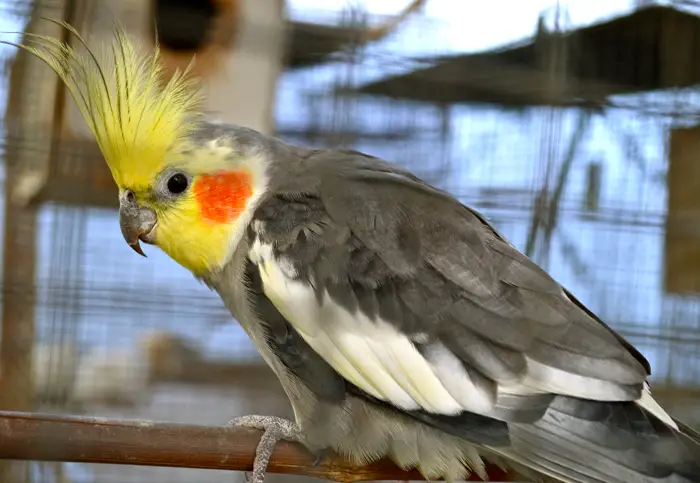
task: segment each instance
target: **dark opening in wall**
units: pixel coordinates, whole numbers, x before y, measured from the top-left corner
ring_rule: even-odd
[[[189,51],[197,51],[207,44],[213,29],[214,21],[219,13],[215,0],[154,0],[154,13],[159,43],[166,49],[182,52]]]

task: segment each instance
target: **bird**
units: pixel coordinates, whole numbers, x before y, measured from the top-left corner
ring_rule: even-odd
[[[98,145],[119,190],[119,224],[126,244],[145,257],[141,243],[156,246],[216,293],[253,342],[282,385],[294,411],[294,421],[263,415],[236,417],[230,424],[263,430],[249,482],[263,483],[271,451],[280,439],[301,443],[319,460],[332,451],[359,465],[387,456],[402,468],[417,468],[426,479],[462,480],[473,473],[485,479],[487,461],[537,481],[575,483],[663,483],[700,482],[700,435],[668,414],[653,398],[649,382],[650,365],[645,356],[502,235],[482,214],[396,164],[361,152],[296,146],[241,126],[209,122],[201,110],[203,93],[188,68],[165,80],[158,48],[142,48],[115,22],[113,41],[99,49],[90,46],[72,25],[50,19],[69,31],[77,47],[55,38],[27,34],[22,44],[12,44],[44,60],[65,83]]]

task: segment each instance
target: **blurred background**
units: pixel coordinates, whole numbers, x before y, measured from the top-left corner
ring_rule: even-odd
[[[64,33],[39,17],[63,18],[77,27],[91,43],[109,39],[114,17],[150,49],[155,28],[170,72],[196,58],[195,71],[203,80],[211,116],[257,129],[295,143],[358,149],[402,164],[486,214],[507,237],[640,349],[652,363],[654,392],[673,414],[700,428],[700,95],[700,1],[551,0],[0,0],[1,40],[20,41],[24,32],[58,36]],[[214,294],[155,248],[147,247],[148,259],[140,258],[124,243],[118,227],[116,188],[71,100],[52,72],[40,62],[2,44],[0,90],[2,118],[2,297],[0,341],[0,408],[219,425],[236,416],[250,413],[292,416],[285,396],[251,343]],[[206,470],[99,465],[0,462],[0,483],[243,482],[243,474]],[[270,475],[269,483],[302,478]]]

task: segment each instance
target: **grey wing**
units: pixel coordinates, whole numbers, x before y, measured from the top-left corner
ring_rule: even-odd
[[[584,307],[548,275],[501,237],[481,216],[457,202],[454,198],[425,184],[418,179],[381,161],[349,152],[341,157],[334,153],[335,160],[318,159],[308,170],[317,172],[318,182],[303,195],[293,189],[280,189],[280,194],[261,206],[255,216],[264,226],[263,240],[274,244],[276,253],[294,264],[297,277],[313,281],[317,296],[326,291],[338,303],[372,317],[379,316],[413,339],[416,346],[428,350],[431,342],[440,341],[467,366],[475,378],[494,392],[499,385],[525,384],[530,392],[561,394],[597,400],[638,400],[650,367],[643,356]]]
[[[413,176],[386,163],[355,153],[319,153],[309,164],[304,187],[296,187],[294,178],[277,186],[277,192],[257,209],[249,235],[254,243],[271,247],[270,256],[290,279],[309,287],[319,305],[329,300],[352,314],[387,324],[429,362],[447,389],[458,391],[457,383],[467,382],[492,404],[476,408],[467,401],[459,412],[435,411],[428,407],[408,408],[389,398],[379,398],[360,387],[335,360],[312,343],[303,320],[280,300],[272,304],[260,285],[255,304],[264,304],[278,322],[267,327],[287,335],[271,344],[289,368],[322,398],[338,401],[341,390],[391,408],[475,443],[500,448],[501,454],[566,481],[699,481],[698,441],[676,430],[675,423],[661,410],[638,405],[650,368],[644,357],[537,266],[508,243],[480,215]],[[261,260],[253,260],[263,274]],[[676,456],[669,460],[669,447]]]

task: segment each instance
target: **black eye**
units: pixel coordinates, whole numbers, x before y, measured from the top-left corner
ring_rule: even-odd
[[[189,183],[188,179],[184,174],[180,173],[176,173],[169,178],[167,182],[167,188],[170,193],[175,194],[180,194],[184,192],[187,188]]]

